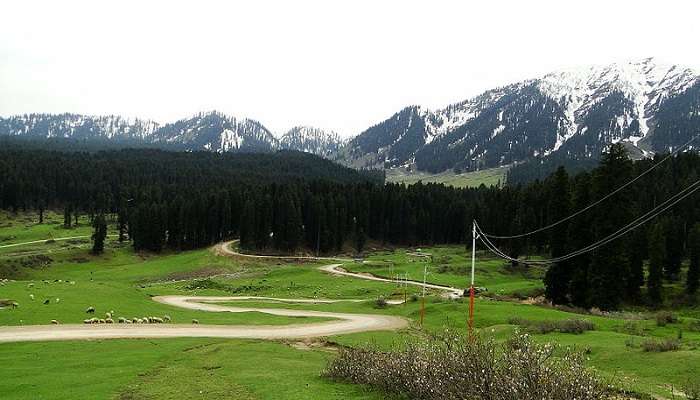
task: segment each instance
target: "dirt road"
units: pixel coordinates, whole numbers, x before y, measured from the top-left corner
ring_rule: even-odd
[[[0,328],[0,342],[41,341],[95,339],[130,338],[214,337],[221,338],[286,339],[311,338],[359,332],[402,329],[408,325],[408,321],[401,317],[367,314],[355,314],[302,310],[229,306],[215,303],[243,300],[251,300],[262,299],[275,301],[308,303],[315,302],[333,302],[341,300],[302,300],[248,297],[165,296],[164,296],[152,298],[157,302],[181,308],[212,312],[259,312],[273,315],[293,317],[313,317],[332,318],[337,320],[327,322],[273,326],[247,326],[164,324],[37,325]]]
[[[270,301],[282,303],[329,303],[343,301],[360,301],[356,299],[345,300],[290,299],[246,296],[240,297],[172,296],[156,296],[153,300],[170,306],[209,312],[257,312],[280,316],[297,317],[318,317],[335,319],[328,322],[271,326],[248,326],[161,324],[47,325],[0,327],[0,342],[128,338],[216,337],[225,338],[286,339],[319,337],[359,332],[402,329],[408,325],[408,321],[401,317],[384,315],[340,313],[279,308],[265,308],[222,305],[216,303],[251,300]],[[216,245],[215,250],[220,254],[241,257],[300,260],[328,260],[346,262],[353,261],[345,258],[288,257],[249,255],[241,254],[230,248],[233,241]],[[392,283],[396,281],[367,274],[354,273],[343,270],[340,264],[331,264],[319,267],[320,271],[338,276]],[[444,291],[450,296],[456,297],[463,295],[461,289],[426,283],[427,288]],[[407,281],[410,285],[423,286],[423,282]]]

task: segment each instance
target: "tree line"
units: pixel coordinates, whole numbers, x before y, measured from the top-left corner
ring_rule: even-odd
[[[240,238],[242,248],[263,252],[332,254],[343,250],[362,252],[367,244],[408,246],[464,243],[471,239],[471,221],[477,219],[484,231],[500,235],[512,235],[545,226],[589,205],[660,161],[660,157],[634,162],[628,159],[622,146],[614,146],[602,156],[599,168],[571,176],[562,168],[544,179],[525,184],[510,184],[503,187],[454,188],[438,184],[383,184],[382,176],[354,171],[311,155],[292,152],[272,154],[246,154],[178,153],[150,150],[125,150],[90,153],[13,149],[0,149],[0,208],[16,211],[20,209],[63,209],[67,226],[79,214],[94,216],[109,215],[116,220],[121,240],[131,240],[135,249],[153,251],[195,249],[229,238]],[[546,294],[553,302],[612,309],[625,302],[656,301],[664,296],[663,287],[651,272],[660,265],[662,282],[686,279],[689,293],[697,288],[696,225],[700,220],[698,196],[692,195],[649,225],[588,254],[551,266],[545,279]],[[576,250],[610,234],[698,179],[700,156],[690,153],[677,155],[600,205],[552,229],[519,239],[495,241],[498,246],[512,256],[523,257],[530,254],[558,256]],[[687,258],[693,267],[683,276],[680,266]],[[653,292],[659,286],[659,297]]]

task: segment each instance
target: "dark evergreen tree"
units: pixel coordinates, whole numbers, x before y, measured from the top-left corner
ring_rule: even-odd
[[[649,246],[649,270],[647,280],[647,290],[649,298],[656,306],[662,301],[662,277],[666,258],[665,251],[666,247],[665,243],[665,231],[662,223],[658,222],[651,227],[648,240]]]
[[[99,214],[93,219],[93,224],[94,232],[92,236],[93,245],[92,250],[92,254],[101,254],[104,250],[104,244],[107,234],[107,226],[105,218],[103,214]]]
[[[693,295],[697,292],[700,285],[700,223],[694,225],[691,231],[688,242],[690,250],[690,259],[686,283],[686,290],[688,294]]]
[[[68,206],[67,205],[64,209],[64,222],[63,224],[64,228],[70,228],[72,224],[71,213],[71,208]]]
[[[545,289],[545,296],[555,304],[563,304],[569,302],[569,293],[571,277],[571,265],[569,260],[561,262],[555,263],[551,265],[546,274],[544,279]],[[549,214],[552,222],[560,221],[571,214],[571,199],[568,175],[563,167],[560,167],[553,177],[553,181],[551,187]],[[551,236],[549,241],[551,250],[551,256],[554,258],[567,254],[569,249],[568,240],[568,221],[557,225],[551,229]]]
[[[625,250],[625,243],[621,240],[617,240],[597,249],[593,254],[589,275],[591,305],[604,309],[616,309],[625,296],[625,291],[619,288],[626,288],[626,280],[628,276],[629,266]],[[601,198],[617,189],[630,179],[632,165],[622,144],[611,145],[607,153],[602,155],[600,167],[594,172],[593,187],[595,199]],[[617,207],[613,210],[610,209],[610,199],[604,204],[597,207],[592,223],[595,239],[599,240],[613,233],[630,221],[631,214],[628,207]],[[620,204],[629,204],[631,198],[628,191],[623,191],[615,195],[615,203]]]

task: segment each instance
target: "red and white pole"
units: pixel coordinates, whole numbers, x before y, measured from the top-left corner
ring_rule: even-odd
[[[474,293],[475,295],[474,286],[475,264],[475,258],[476,236],[477,238],[476,229],[476,224],[473,220],[472,235],[472,250],[471,279],[469,293],[470,298],[469,303],[469,316],[468,323],[469,335],[471,336],[473,331],[474,311]]]

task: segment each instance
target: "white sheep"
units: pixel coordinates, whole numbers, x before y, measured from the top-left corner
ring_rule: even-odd
[[[86,309],[86,313],[94,314],[95,312],[95,308],[91,306]]]
[[[118,319],[118,323],[125,323],[126,321],[127,320],[123,317],[119,317]]]
[[[163,318],[164,322],[167,323],[171,322],[171,317],[168,315],[164,315]]]
[[[158,317],[153,317],[153,322],[158,323],[163,323],[163,319]]]
[[[114,320],[110,318],[106,318],[108,319],[105,319],[105,323],[109,324],[113,324],[114,322]]]
[[[54,319],[55,320],[51,320],[51,324],[56,325],[60,324],[59,323],[59,321],[58,321]]]
[[[199,324],[199,321],[196,319],[192,319],[192,324]]]
[[[87,324],[91,324],[93,323],[92,319],[86,319],[82,321],[84,322],[82,323]]]
[[[31,300],[35,300],[33,299],[35,298],[33,294],[30,294],[29,296]]]
[[[57,303],[61,302],[60,301],[60,298],[56,298],[55,301]]]
[[[105,313],[105,319],[110,319],[112,318],[112,314],[110,312],[106,312],[108,313]]]

